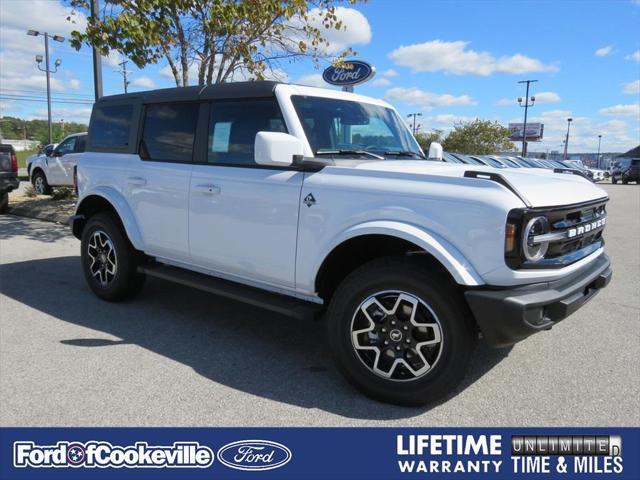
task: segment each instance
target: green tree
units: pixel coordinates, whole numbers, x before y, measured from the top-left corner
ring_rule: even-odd
[[[444,139],[442,130],[435,130],[428,133],[423,133],[419,132],[416,136],[417,141],[424,152],[427,153],[432,142],[443,143]]]
[[[336,15],[336,5],[344,3],[353,4],[360,0],[107,0],[98,16],[88,18],[86,32],[73,31],[71,35],[71,45],[77,49],[86,44],[97,47],[104,56],[113,49],[131,59],[140,69],[163,58],[168,62],[177,86],[189,86],[189,66],[197,66],[197,83],[201,85],[231,81],[236,75],[244,78],[263,79],[285,62],[291,62],[303,57],[311,58],[316,62],[323,56],[329,43],[322,31],[332,29],[341,30],[346,28]],[[88,9],[88,0],[68,0],[75,7]],[[349,48],[335,57],[339,61],[352,52]]]
[[[0,137],[8,139],[20,139],[37,140],[40,144],[45,145],[48,141],[48,124],[46,120],[40,120],[36,119],[30,120],[26,120],[15,117],[5,116],[0,119]],[[80,132],[87,131],[87,124],[72,122],[53,122],[53,142],[59,142],[67,135]]]
[[[445,139],[443,146],[446,151],[467,154],[487,155],[503,151],[510,151],[515,149],[514,145],[509,139],[509,130],[497,122],[493,122],[489,120],[476,119],[468,122],[460,122],[456,123],[454,128]]]

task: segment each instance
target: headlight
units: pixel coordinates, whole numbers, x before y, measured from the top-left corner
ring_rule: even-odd
[[[549,245],[549,241],[534,241],[534,237],[549,233],[550,227],[548,219],[544,215],[530,219],[523,232],[522,243],[522,247],[525,258],[529,261],[533,262],[537,262],[543,259],[547,252]]]

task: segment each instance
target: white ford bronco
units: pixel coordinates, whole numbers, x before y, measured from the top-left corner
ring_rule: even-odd
[[[331,352],[341,372],[364,393],[381,400],[406,405],[419,405],[449,394],[464,376],[478,338],[495,347],[507,346],[555,325],[591,299],[611,278],[610,258],[603,252],[607,197],[604,191],[581,176],[559,172],[503,169],[428,161],[396,110],[383,101],[345,92],[271,82],[250,82],[149,91],[101,98],[93,108],[85,153],[81,155],[76,172],[78,203],[72,222],[73,233],[81,240],[81,261],[89,287],[100,297],[113,302],[136,295],[147,276],[163,278],[299,318],[324,318]]]

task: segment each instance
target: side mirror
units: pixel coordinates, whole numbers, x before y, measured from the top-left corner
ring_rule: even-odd
[[[52,157],[60,157],[63,155],[57,150],[53,150],[50,154],[49,156]]]
[[[428,159],[431,160],[435,160],[442,161],[443,159],[443,148],[441,144],[437,142],[432,142],[430,145],[428,155]]]
[[[302,141],[295,137],[286,133],[261,131],[256,134],[254,147],[255,157],[255,162],[260,165],[271,166],[288,166],[292,165],[294,155],[303,155],[304,149]]]

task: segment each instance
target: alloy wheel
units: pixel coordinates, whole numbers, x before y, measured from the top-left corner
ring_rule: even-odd
[[[87,248],[87,254],[92,263],[88,267],[91,274],[98,282],[101,286],[106,287],[115,277],[117,270],[117,264],[116,251],[113,243],[110,237],[103,230],[96,230],[91,236]]]
[[[369,296],[357,308],[351,321],[351,341],[356,354],[362,363],[375,374],[388,380],[399,381],[413,381],[426,375],[438,363],[443,345],[443,334],[439,319],[431,307],[424,301],[416,296],[403,291],[382,291]]]

